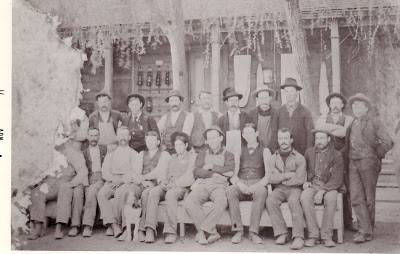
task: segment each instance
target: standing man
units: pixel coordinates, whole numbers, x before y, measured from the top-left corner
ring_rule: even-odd
[[[282,128],[288,128],[292,134],[293,140],[293,148],[302,154],[304,154],[306,149],[314,145],[314,135],[312,135],[311,131],[313,128],[313,124],[312,115],[309,109],[302,105],[297,102],[296,99],[299,93],[302,88],[297,85],[297,81],[292,78],[287,78],[284,83],[281,87],[286,95],[287,103],[279,108],[278,108],[273,120],[272,121],[273,124],[272,129],[272,137],[275,141],[274,151],[278,146],[276,141],[278,130]]]
[[[349,178],[351,202],[357,217],[358,227],[358,234],[354,237],[353,241],[357,243],[361,243],[372,239],[375,220],[375,205],[376,187],[379,174],[381,170],[381,161],[385,155],[393,146],[393,141],[380,120],[370,115],[370,111],[372,106],[370,101],[363,93],[358,93],[349,99],[349,105],[351,106],[355,119],[348,129],[346,135],[345,153],[349,160]]]
[[[196,241],[203,245],[214,243],[220,238],[220,234],[216,231],[216,225],[220,217],[227,207],[226,189],[229,184],[228,178],[233,175],[235,164],[234,155],[225,149],[222,143],[224,138],[224,134],[218,126],[211,126],[203,134],[210,149],[200,152],[196,160],[196,166],[194,172],[195,182],[191,188],[192,190],[185,199],[185,207],[188,214],[194,223],[198,232],[196,236]],[[213,202],[209,212],[206,215],[201,205],[210,200]],[[210,235],[206,239],[206,233]]]
[[[303,185],[303,191],[301,195],[301,202],[306,220],[308,233],[308,237],[304,245],[308,247],[313,247],[316,243],[320,236],[326,247],[333,247],[336,245],[332,240],[333,233],[334,217],[336,209],[338,189],[340,188],[343,182],[343,157],[341,153],[334,148],[331,142],[331,134],[329,130],[323,129],[315,129],[311,132],[315,133],[315,146],[307,149],[305,155],[307,166],[307,181]],[[321,230],[319,228],[316,215],[315,205],[324,205],[324,209]]]
[[[212,110],[212,100],[211,93],[207,91],[202,91],[199,95],[200,106],[199,110],[194,113],[194,123],[191,138],[193,146],[196,152],[198,152],[208,149],[205,143],[205,139],[203,134],[205,130],[209,128],[214,125],[216,125],[219,117],[218,113]]]
[[[120,126],[117,131],[117,136],[118,146],[113,152],[109,152],[106,156],[102,168],[102,172],[105,183],[98,193],[98,201],[103,220],[103,224],[110,226],[105,235],[114,235],[117,239],[122,233],[121,227],[124,223],[125,216],[122,216],[124,206],[125,206],[128,192],[133,189],[136,195],[136,200],[140,199],[142,189],[139,185],[142,180],[141,171],[142,173],[142,157],[136,151],[129,147],[130,133],[129,129],[125,126]],[[114,196],[114,202],[109,201]]]
[[[171,141],[171,134],[178,131],[186,133],[190,137],[193,128],[194,122],[194,117],[192,113],[187,112],[182,109],[182,104],[184,99],[179,90],[171,90],[165,100],[169,104],[170,108],[170,112],[162,116],[158,123],[158,128],[162,136],[163,145],[166,149],[165,150],[171,154],[177,153],[175,152],[174,145]]]
[[[334,144],[334,148],[339,152],[343,153],[345,142],[345,138],[347,129],[355,118],[351,116],[346,115],[342,112],[346,105],[347,101],[343,95],[339,93],[332,93],[326,97],[326,102],[330,110],[327,115],[323,115],[317,120],[316,124],[317,128],[327,129],[334,137],[331,142]],[[344,176],[344,183],[346,190],[343,196],[343,202],[344,224],[346,229],[353,231],[357,231],[357,228],[353,225],[352,212],[351,202],[350,198],[349,181],[348,176],[346,173]]]
[[[289,207],[292,217],[293,228],[292,233],[293,242],[290,248],[296,250],[303,248],[304,240],[303,211],[300,201],[302,187],[306,179],[306,162],[304,156],[292,147],[293,139],[289,129],[280,129],[278,132],[278,140],[279,148],[270,158],[268,164],[268,176],[269,182],[273,185],[274,189],[271,194],[267,196],[267,208],[273,228],[274,234],[277,238],[274,244],[283,245],[288,241],[288,231],[282,213],[280,206],[283,202],[288,202]]]
[[[117,143],[116,136],[116,132],[118,128],[120,122],[122,122],[122,117],[119,112],[111,109],[111,104],[112,100],[111,96],[109,92],[103,90],[95,96],[96,101],[98,106],[98,110],[94,111],[89,117],[89,127],[94,127],[100,130],[100,137],[98,143],[100,145],[111,145],[115,147]]]
[[[256,101],[257,106],[251,110],[249,113],[252,119],[252,122],[256,124],[258,132],[259,132],[258,138],[260,145],[267,148],[271,151],[274,145],[272,138],[272,119],[274,119],[274,115],[276,110],[275,108],[271,107],[270,103],[272,99],[273,99],[275,95],[275,91],[271,89],[267,86],[262,87],[258,88],[252,94]]]
[[[107,146],[102,145],[98,145],[99,136],[99,131],[96,127],[91,127],[88,132],[89,147],[83,151],[84,156],[89,173],[88,180],[89,178],[89,186],[85,187],[85,202],[83,214],[82,225],[84,226],[83,235],[85,237],[92,237],[92,229],[95,221],[97,206],[97,195],[104,182],[102,175],[102,165],[105,157],[107,153]],[[76,226],[72,228],[76,228],[76,235],[78,234],[78,230]]]
[[[145,99],[142,95],[134,93],[128,96],[126,101],[129,108],[131,112],[127,116],[122,119],[122,125],[127,126],[131,133],[131,139],[129,144],[131,148],[135,150],[139,153],[146,149],[145,134],[150,131],[156,131],[159,135],[159,132],[157,124],[153,117],[149,115],[142,111],[142,109],[145,104]]]
[[[232,231],[236,232],[234,236],[232,237],[231,242],[236,244],[241,242],[244,230],[240,212],[239,201],[248,200],[252,200],[252,205],[250,219],[249,236],[253,243],[259,244],[263,243],[261,237],[258,235],[261,216],[264,209],[268,192],[266,187],[268,183],[267,174],[267,163],[271,154],[270,150],[268,148],[264,148],[258,141],[259,134],[254,123],[246,123],[243,129],[242,134],[246,142],[246,146],[242,146],[240,162],[240,167],[235,171],[231,181],[233,185],[229,186],[227,189],[227,195],[229,206],[229,210],[232,223]]]

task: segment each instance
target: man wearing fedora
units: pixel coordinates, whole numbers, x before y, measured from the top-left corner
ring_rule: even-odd
[[[211,126],[216,125],[219,117],[219,113],[215,112],[212,108],[212,97],[210,91],[202,91],[199,95],[200,108],[194,113],[194,122],[193,129],[191,135],[191,140],[194,148],[196,152],[199,152],[207,149],[207,145],[205,143],[205,139],[203,135],[204,131]]]
[[[246,200],[251,200],[252,202],[251,213],[250,218],[249,237],[253,243],[260,244],[263,242],[259,234],[259,227],[261,216],[265,206],[266,199],[268,192],[266,187],[268,183],[266,166],[271,154],[270,150],[262,146],[258,140],[259,134],[254,123],[246,123],[242,131],[242,135],[246,141],[246,145],[241,148],[240,166],[235,169],[234,175],[231,179],[232,185],[227,188],[227,195],[231,220],[232,229],[235,233],[230,242],[237,244],[241,242],[244,233],[244,229],[240,212],[239,201]]]
[[[332,240],[333,233],[334,215],[336,210],[338,189],[340,188],[343,182],[343,157],[341,153],[335,149],[331,139],[331,133],[328,129],[318,128],[311,131],[315,134],[315,146],[307,149],[305,153],[305,157],[307,166],[307,180],[303,185],[303,191],[301,195],[301,202],[306,220],[308,234],[308,238],[305,242],[304,246],[311,247],[315,246],[320,236],[326,247],[333,247],[336,245]],[[324,204],[324,209],[321,230],[319,229],[315,209],[315,205],[320,205]]]
[[[181,94],[179,90],[171,90],[165,100],[169,105],[170,111],[162,116],[157,125],[162,137],[162,143],[166,150],[171,154],[175,153],[174,145],[171,141],[171,134],[178,131],[186,133],[189,137],[191,135],[194,123],[194,118],[193,114],[182,109],[182,105],[184,98]]]
[[[345,158],[348,158],[348,170],[351,202],[357,218],[358,226],[358,234],[354,237],[353,241],[357,243],[361,243],[372,239],[375,220],[375,205],[376,187],[379,174],[381,170],[381,161],[384,156],[393,146],[393,142],[384,125],[379,119],[370,115],[372,105],[370,100],[362,93],[358,93],[350,98],[348,102],[353,112],[355,119],[346,131],[345,150]]]
[[[270,103],[272,99],[273,99],[275,95],[275,91],[271,89],[267,85],[260,87],[255,90],[252,95],[255,98],[257,106],[249,111],[249,113],[253,123],[255,123],[257,130],[259,133],[258,139],[260,144],[264,147],[266,147],[271,151],[273,146],[272,137],[272,131],[271,129],[273,116],[276,110],[275,108],[271,107]]]
[[[127,126],[131,133],[131,139],[129,144],[131,148],[135,150],[139,153],[146,149],[145,134],[150,131],[156,131],[159,135],[159,130],[156,122],[153,117],[149,115],[142,111],[142,109],[145,104],[145,98],[139,94],[136,93],[128,95],[126,101],[128,106],[131,111],[126,118],[125,116],[122,121],[122,125]]]
[[[311,131],[314,127],[313,124],[312,115],[309,109],[302,105],[297,102],[296,99],[302,87],[298,86],[297,81],[292,78],[286,78],[285,83],[279,88],[283,89],[287,100],[286,104],[277,109],[277,111],[272,120],[272,137],[275,141],[274,150],[278,149],[277,138],[277,133],[280,128],[288,128],[292,134],[293,140],[293,146],[295,150],[303,154],[307,148],[312,147],[314,143],[314,135],[312,135]]]
[[[103,90],[95,96],[96,102],[97,102],[98,110],[94,111],[89,117],[89,127],[94,127],[98,129],[100,133],[100,137],[98,143],[100,145],[112,145],[116,146],[117,142],[116,137],[116,132],[121,121],[122,123],[122,118],[121,114],[117,111],[111,109],[112,97],[108,91]]]
[[[346,115],[342,112],[346,105],[347,101],[343,95],[339,93],[331,93],[326,97],[326,102],[330,110],[328,114],[320,116],[316,123],[316,126],[330,131],[330,132],[334,137],[331,141],[333,144],[335,149],[343,153],[343,149],[345,144],[346,131],[354,119],[352,116]],[[357,231],[357,228],[353,224],[351,202],[350,197],[349,186],[348,182],[349,182],[348,176],[346,173],[344,176],[344,185],[346,190],[343,196],[343,203],[344,220],[345,228],[353,231]]]
[[[185,199],[185,207],[189,216],[193,221],[198,232],[196,236],[196,241],[203,245],[213,243],[218,240],[220,236],[216,229],[216,225],[220,217],[228,205],[225,191],[229,184],[228,180],[233,174],[235,165],[234,156],[231,152],[227,151],[223,145],[224,134],[218,126],[212,126],[205,130],[203,135],[210,149],[200,152],[197,157],[195,166],[194,175],[196,179],[195,183],[191,187],[191,191]],[[205,213],[202,208],[202,204],[210,200],[213,202],[209,212]],[[208,233],[208,238],[205,237]]]

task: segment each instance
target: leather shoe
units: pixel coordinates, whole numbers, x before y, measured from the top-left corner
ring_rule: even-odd
[[[196,235],[196,240],[199,244],[203,245],[207,245],[208,243],[207,238],[206,240],[205,234],[203,230],[200,230]]]
[[[68,234],[70,237],[74,237],[78,235],[79,234],[79,230],[77,226],[73,226],[70,230]]]
[[[243,231],[237,231],[234,235],[231,240],[232,243],[237,244],[241,242],[242,241]]]
[[[83,237],[91,237],[92,235],[92,228],[89,226],[85,226],[82,234]]]
[[[106,236],[114,236],[114,232],[111,226],[109,226],[106,232]]]
[[[249,232],[249,237],[254,244],[262,244],[262,239],[259,235],[254,232]]]
[[[336,245],[334,241],[331,240],[333,239],[324,239],[323,242],[324,242],[324,246],[327,247],[335,247]]]
[[[276,239],[275,244],[279,245],[283,245],[286,244],[287,240],[288,240],[287,237],[288,236],[286,232],[285,234],[278,235],[280,236]]]
[[[112,223],[111,226],[113,230],[114,234],[114,237],[117,238],[123,233],[119,225],[115,223]]]
[[[372,240],[372,235],[363,233],[359,233],[353,238],[353,242],[358,243],[363,243],[363,242]]]
[[[220,239],[220,234],[218,233],[214,234],[212,234],[207,238],[208,244],[211,244],[215,242]]]
[[[357,224],[355,222],[351,222],[351,223],[345,225],[345,229],[349,230],[350,231],[357,232],[358,230]]]
[[[122,234],[118,237],[118,241],[124,241],[129,240],[128,237],[128,230],[124,230]]]
[[[295,237],[292,244],[290,248],[294,250],[300,250],[304,245],[304,239],[300,237]]]
[[[176,234],[168,233],[165,239],[165,243],[168,244],[172,244],[176,242],[177,235]]]
[[[57,223],[56,225],[55,232],[55,236],[54,234],[55,239],[62,239],[64,236],[62,229],[62,225],[61,223]]]
[[[154,243],[155,239],[155,234],[153,229],[149,227],[147,227],[146,230],[146,234],[144,242],[147,243]]]
[[[305,239],[304,246],[309,247],[313,247],[315,246],[317,242],[317,238],[311,237],[310,239],[309,237],[306,241]]]

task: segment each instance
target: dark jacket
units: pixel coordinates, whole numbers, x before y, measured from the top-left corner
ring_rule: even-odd
[[[252,122],[256,125],[256,126],[258,130],[258,124],[259,110],[259,106],[257,106],[249,111],[249,114]],[[274,116],[275,116],[277,109],[273,107],[270,107],[271,111],[271,122],[270,126],[271,130],[272,133],[273,124],[273,120],[275,120]],[[271,150],[271,152],[273,152],[272,149],[275,148],[275,141],[271,133],[271,141],[267,144],[267,148]]]
[[[361,119],[361,127],[362,135],[364,142],[370,146],[373,150],[379,160],[381,160],[385,155],[394,145],[393,141],[382,122],[376,117],[373,117],[368,114]],[[345,164],[347,167],[349,162],[348,158],[350,149],[350,137],[351,131],[354,121],[347,130],[346,135],[344,151],[346,160]]]
[[[228,112],[227,112],[221,116],[218,120],[218,126],[219,126],[225,135],[228,130],[229,130],[229,119]],[[239,116],[240,127],[239,127],[241,132],[243,128],[246,123],[251,123],[253,122],[249,114],[246,112],[242,110]],[[246,144],[245,143],[245,141],[242,136],[242,145]]]
[[[89,150],[89,147],[83,151],[83,153],[89,173],[89,184],[93,184],[98,181],[101,180],[103,180],[101,172],[92,172],[92,163]],[[105,145],[99,145],[100,153],[101,165],[103,164],[105,156],[106,156],[107,152],[107,146]]]
[[[272,139],[274,142],[272,152],[278,149],[277,135],[280,128],[287,128],[291,131],[293,139],[293,148],[302,154],[304,154],[306,149],[310,147],[314,146],[314,135],[310,132],[314,127],[311,113],[309,109],[299,103],[293,113],[292,117],[290,117],[285,105],[284,105],[277,109],[272,120]]]
[[[89,127],[94,127],[99,128],[100,114],[98,110],[95,110],[89,117]],[[118,111],[112,110],[111,111],[111,115],[115,132],[117,131],[118,127],[118,122],[121,121],[122,123],[122,116]]]
[[[323,163],[323,170],[321,175],[321,179],[324,184],[320,188],[328,191],[333,190],[337,190],[342,187],[343,179],[344,165],[343,158],[342,154],[338,151],[334,149],[332,143],[327,150],[325,159]],[[311,182],[312,179],[315,175],[315,166],[316,150],[315,146],[307,149],[305,153],[305,157],[307,165],[307,181]]]

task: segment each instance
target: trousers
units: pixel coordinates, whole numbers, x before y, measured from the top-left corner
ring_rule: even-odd
[[[351,200],[357,219],[359,229],[359,232],[372,235],[375,221],[375,207],[376,187],[381,165],[380,160],[376,157],[367,158],[358,160],[350,159],[349,168],[350,194]]]
[[[293,230],[292,231],[292,238],[299,237],[304,238],[303,211],[300,201],[300,198],[302,190],[301,186],[279,186],[274,189],[270,195],[268,195],[266,203],[267,203],[267,208],[275,236],[279,236],[288,232],[286,224],[281,211],[280,206],[283,202],[287,201],[292,215]]]
[[[85,187],[85,203],[83,211],[82,225],[86,225],[92,227],[93,227],[95,221],[98,202],[97,200],[97,196],[99,191],[104,184],[101,180],[87,187]]]
[[[207,187],[200,185],[194,188],[185,199],[185,208],[189,216],[195,224],[197,230],[202,230],[208,233],[213,234],[217,234],[216,225],[222,214],[228,206],[226,195],[226,186],[221,184],[213,184],[215,185],[208,184]],[[208,201],[212,201],[212,204],[206,214],[202,208],[202,204]]]
[[[243,231],[244,229],[243,224],[241,218],[241,214],[239,205],[239,201],[247,201],[252,200],[252,205],[251,210],[249,231],[258,234],[259,232],[259,226],[261,218],[262,213],[264,209],[268,192],[266,187],[262,186],[258,187],[253,194],[248,195],[243,193],[237,185],[232,185],[227,188],[227,196],[229,207],[229,211],[231,219],[232,225],[232,231]]]
[[[70,187],[69,185],[70,181],[65,180],[53,177],[48,177],[41,186],[39,186],[32,190],[31,197],[32,204],[30,213],[32,221],[38,221],[44,223],[46,219],[46,204],[48,201],[57,200],[56,213],[56,222],[67,224],[71,218],[71,226],[81,226],[81,217],[83,209],[84,197],[84,185],[79,185],[76,187]],[[43,185],[47,185],[47,192],[40,189],[46,189]]]
[[[325,240],[329,239],[331,240],[333,235],[333,231],[334,215],[336,210],[337,202],[337,190],[329,191],[325,193],[323,198],[324,210],[321,229],[321,232],[320,232],[318,224],[315,210],[314,197],[318,190],[315,188],[308,188],[302,191],[301,198],[301,203],[306,220],[308,235],[309,238],[319,238],[320,233],[321,234],[321,239]]]

